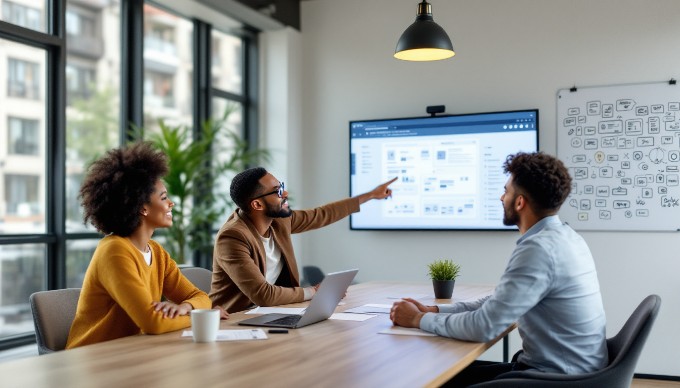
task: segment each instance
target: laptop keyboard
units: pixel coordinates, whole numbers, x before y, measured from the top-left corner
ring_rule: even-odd
[[[294,325],[298,323],[302,316],[300,315],[290,315],[284,317],[273,320],[268,322],[270,324],[293,325]]]

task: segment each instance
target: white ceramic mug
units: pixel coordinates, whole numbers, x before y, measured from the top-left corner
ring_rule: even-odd
[[[197,309],[191,311],[192,334],[194,342],[214,342],[216,339],[220,324],[220,311],[215,309]]]

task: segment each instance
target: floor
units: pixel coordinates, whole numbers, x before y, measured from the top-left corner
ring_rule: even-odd
[[[680,382],[672,381],[652,380],[638,379],[634,379],[631,385],[631,388],[675,388],[680,387]]]

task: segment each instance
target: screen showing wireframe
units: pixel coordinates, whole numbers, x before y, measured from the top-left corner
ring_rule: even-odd
[[[414,118],[358,121],[350,121],[350,191],[352,196],[369,191],[379,183],[398,177],[391,186],[393,193],[391,198],[379,201],[370,201],[362,205],[361,212],[350,215],[350,229],[445,229],[493,230],[516,229],[503,225],[503,208],[500,199],[507,176],[503,173],[503,164],[507,156],[521,151],[530,152],[538,151],[538,109],[528,110]]]

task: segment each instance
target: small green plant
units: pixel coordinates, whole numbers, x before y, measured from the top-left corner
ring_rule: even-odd
[[[460,269],[460,265],[456,264],[451,260],[436,260],[428,265],[428,274],[432,280],[455,280],[459,275]]]

